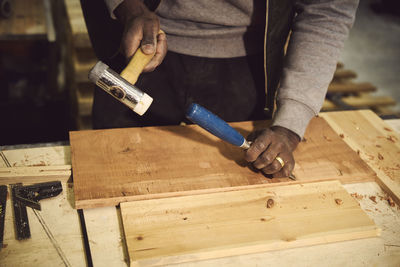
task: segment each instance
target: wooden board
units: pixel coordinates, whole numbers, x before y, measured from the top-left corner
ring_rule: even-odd
[[[91,47],[91,43],[89,37],[84,19],[84,18],[79,0],[64,0],[66,8],[69,24],[71,28],[72,35],[74,47]]]
[[[56,180],[67,182],[71,175],[70,150],[69,146],[56,146],[52,147],[43,147],[23,149],[6,150],[0,151],[0,155],[2,159],[0,162],[0,184],[21,183],[35,183]]]
[[[47,182],[51,181],[56,180],[67,182],[71,175],[71,165],[64,165],[62,166],[46,166],[24,167],[12,167],[0,168],[0,184],[22,183],[27,184],[32,183]]]
[[[86,208],[117,205],[121,202],[141,199],[183,195],[214,191],[231,190],[238,186],[284,182],[291,182],[289,178],[277,179],[270,179],[257,172],[252,171],[244,159],[242,150],[223,141],[194,125],[186,126],[151,127],[70,132],[70,138],[76,208]],[[317,181],[329,179],[340,179],[343,183],[375,180],[375,173],[343,141],[322,118],[314,118],[309,126],[305,136],[305,142],[301,142],[295,153],[297,163],[294,173],[299,181]],[[264,121],[235,123],[231,124],[246,136],[255,128],[261,128],[268,124]]]
[[[47,38],[47,34],[46,17],[45,8],[43,0],[14,0],[10,2],[13,6],[13,11],[11,17],[7,19],[2,18],[0,21],[0,40],[42,39]]]
[[[348,240],[378,236],[380,231],[373,222],[360,208],[357,201],[353,199],[337,181],[326,182],[268,187],[191,196],[149,200],[121,203],[121,208],[125,233],[130,260],[132,266],[159,266],[167,264],[230,256],[271,250],[275,250]],[[266,202],[273,199],[274,205],[268,209]],[[341,205],[336,204],[340,199]]]
[[[378,174],[377,181],[384,190],[389,193],[396,202],[400,205],[400,134],[396,133],[390,126],[382,121],[376,114],[369,110],[359,110],[361,111],[337,112],[326,113],[322,115],[332,126],[338,134],[342,134],[346,142],[353,150],[358,152],[363,160]]]
[[[120,209],[113,206],[111,207],[106,207],[83,210],[85,218],[85,222],[87,229],[87,233],[94,267],[102,266],[107,267],[111,266],[116,267],[126,267],[127,265],[128,259],[121,216]]]

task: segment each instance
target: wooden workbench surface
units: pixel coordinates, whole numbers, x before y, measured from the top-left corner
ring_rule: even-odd
[[[399,266],[400,262],[400,211],[397,204],[392,208],[387,201],[388,196],[377,183],[373,182],[343,185],[354,198],[358,200],[362,208],[382,231],[381,237],[335,243],[246,255],[182,264],[182,266],[212,266],[216,265],[237,266],[298,265],[301,261],[305,265],[315,265],[323,263],[333,266],[347,265],[358,266],[372,265]],[[7,207],[4,246],[0,253],[0,261],[2,266],[25,266],[35,262],[43,266],[82,266],[86,265],[77,211],[72,208],[68,183],[64,181],[63,185],[64,193],[57,198],[42,201],[43,211],[39,213],[53,237],[48,239],[43,226],[33,212],[29,214],[32,230],[32,239],[24,243],[13,240],[13,229],[10,206]],[[339,112],[322,114],[336,132],[344,135],[344,139],[353,150],[359,150],[360,157],[368,163],[370,167],[377,172],[380,184],[383,188],[393,182],[397,182],[400,178],[398,170],[387,169],[388,164],[399,164],[390,161],[394,153],[400,153],[399,144],[395,142],[390,146],[382,142],[399,130],[400,120],[394,120],[388,121],[392,128],[369,112],[361,112],[366,121],[352,121],[352,116],[355,111],[347,112]],[[127,266],[127,255],[124,242],[119,208],[111,207],[84,210],[85,222],[94,266]],[[14,166],[53,165],[68,166],[70,162],[69,147],[48,147],[31,149],[3,151],[3,160],[0,160],[0,167]],[[371,138],[366,138],[359,134],[366,123],[370,126]],[[390,193],[395,195],[399,193],[394,185]],[[383,158],[371,157],[371,153],[380,154]],[[374,131],[380,135],[384,138],[373,138]],[[382,150],[371,150],[371,146]],[[357,132],[353,132],[353,127]]]

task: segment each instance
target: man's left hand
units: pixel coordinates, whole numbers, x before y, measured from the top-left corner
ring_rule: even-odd
[[[253,166],[268,175],[272,175],[274,177],[288,177],[291,173],[295,165],[295,161],[293,156],[293,152],[300,141],[300,137],[293,132],[283,127],[278,126],[274,126],[269,129],[265,129],[259,134],[246,152],[245,157],[248,162],[252,162]],[[281,161],[278,161],[280,157]]]

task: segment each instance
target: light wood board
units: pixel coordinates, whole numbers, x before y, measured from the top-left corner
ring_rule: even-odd
[[[368,163],[371,168],[378,174],[377,181],[384,190],[391,195],[396,202],[400,205],[400,135],[387,124],[380,119],[376,114],[369,110],[359,110],[361,111],[323,113],[323,116],[332,126],[338,134],[342,134],[346,142],[353,150],[358,152],[363,160]]]
[[[380,231],[369,217],[360,208],[358,202],[350,196],[337,180],[324,182],[290,185],[277,185],[268,187],[207,194],[121,203],[121,209],[125,233],[130,260],[132,266],[155,266],[258,252],[283,249],[348,240],[378,236]],[[274,205],[269,209],[266,205],[267,201],[273,199]]]
[[[71,175],[70,154],[70,150],[69,146],[56,146],[52,147],[41,147],[24,149],[6,150],[1,151],[2,160],[0,162],[0,184],[21,183],[36,183],[57,180],[67,182]]]
[[[1,18],[0,23],[0,40],[10,40],[33,39],[43,39],[47,38],[47,30],[45,8],[43,0],[14,0],[10,1],[13,7],[13,11],[11,17],[7,19]]]
[[[188,126],[171,126],[83,131],[70,133],[71,153],[74,181],[76,208],[87,208],[116,205],[121,202],[142,199],[165,197],[216,191],[234,190],[238,186],[243,186],[281,182],[292,182],[289,178],[277,179],[267,178],[259,172],[252,171],[244,158],[242,150],[221,140],[195,125]],[[296,165],[294,173],[299,181],[317,181],[331,179],[339,179],[344,183],[366,181],[373,181],[376,175],[343,141],[322,118],[314,118],[310,124],[305,135],[305,142],[301,142],[295,153]],[[266,121],[233,123],[232,125],[246,136],[254,129],[265,127]]]

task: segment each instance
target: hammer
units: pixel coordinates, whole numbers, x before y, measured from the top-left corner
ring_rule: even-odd
[[[139,47],[126,67],[121,73],[120,75],[118,74],[101,61],[98,61],[90,71],[88,76],[91,81],[115,98],[127,106],[139,115],[143,115],[151,105],[153,98],[148,95],[135,86],[134,85],[136,82],[143,69],[150,61],[154,55],[154,54],[147,55],[142,52]]]

